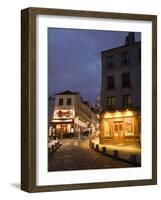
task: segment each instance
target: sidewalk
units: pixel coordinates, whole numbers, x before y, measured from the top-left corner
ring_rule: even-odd
[[[48,144],[48,152],[49,154],[57,150],[63,143],[63,141],[61,140],[51,140]]]
[[[141,165],[141,149],[139,147],[127,146],[108,145],[103,145],[99,144],[99,140],[97,137],[96,139],[92,139],[90,142],[90,147],[99,152],[105,155],[113,157],[117,159],[125,161],[133,164],[139,166]]]

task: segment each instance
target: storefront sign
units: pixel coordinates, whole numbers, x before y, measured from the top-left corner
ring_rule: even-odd
[[[60,110],[56,110],[54,114],[54,118],[73,118],[74,117],[74,113],[73,110],[62,109]]]

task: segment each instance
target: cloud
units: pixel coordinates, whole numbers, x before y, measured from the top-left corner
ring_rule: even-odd
[[[124,44],[125,37],[128,33],[124,32],[99,31],[68,29],[61,29],[49,28],[48,33],[48,91],[49,95],[60,91],[67,90],[79,91],[83,97],[85,99],[91,102],[95,102],[96,96],[100,93],[101,83],[101,61],[100,52],[104,50],[120,46]],[[136,35],[137,40],[140,40],[140,35],[138,32]]]

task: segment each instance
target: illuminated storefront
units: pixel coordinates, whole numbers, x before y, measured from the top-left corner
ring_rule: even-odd
[[[72,136],[76,135],[76,136],[80,135],[80,133],[83,135],[88,135],[88,133],[92,133],[93,128],[91,127],[95,127],[98,123],[97,115],[92,111],[88,102],[84,101],[83,100],[83,99],[78,92],[73,92],[68,90],[63,92],[54,95],[55,99],[54,110],[53,114],[52,119],[50,122],[49,132],[49,136],[53,137],[66,136]]]
[[[100,137],[99,135],[100,144],[105,144],[124,145],[139,145],[140,147],[140,117],[136,111],[131,111],[127,110],[125,111],[107,112],[103,114],[102,113],[100,124]]]
[[[72,133],[74,129],[74,110],[70,109],[56,109],[54,112],[54,119],[52,120],[53,124],[52,122],[53,133],[59,134],[60,133],[64,134],[68,133]]]
[[[79,133],[84,132],[90,129],[88,129],[89,122],[86,122],[81,119],[77,116],[76,118],[74,110],[70,109],[57,109],[59,110],[55,110],[54,115],[54,119],[52,120],[53,128],[54,133],[60,133],[64,135],[66,134],[75,133]]]

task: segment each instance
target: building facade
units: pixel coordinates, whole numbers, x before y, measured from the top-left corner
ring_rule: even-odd
[[[129,33],[125,40],[125,45],[105,51],[101,52],[102,66],[102,79],[101,98],[101,102],[103,113],[101,117],[101,122],[100,143],[118,144],[123,145],[129,144],[138,145],[140,144],[140,130],[141,108],[141,42],[135,42],[135,37],[134,33]]]
[[[54,95],[50,95],[48,98],[48,125],[49,135],[53,134],[52,133],[52,127],[50,123],[52,119],[54,111],[55,102],[55,98]]]
[[[55,99],[54,95],[50,95],[48,98],[48,121],[49,123],[52,119],[54,110],[55,101]]]
[[[76,135],[80,133],[92,133],[98,125],[98,121],[97,116],[91,109],[88,103],[88,102],[83,101],[83,100],[78,92],[64,91],[65,92],[55,94],[55,103],[53,116],[51,122],[52,126],[53,134],[56,134],[66,136],[70,135],[71,136]]]

